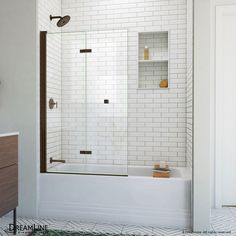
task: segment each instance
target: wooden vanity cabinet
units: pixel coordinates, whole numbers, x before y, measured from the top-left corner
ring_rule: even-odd
[[[0,136],[0,217],[10,212],[10,211],[14,211],[14,222],[12,222],[16,225],[16,208],[18,205],[18,135],[14,135],[10,136]],[[13,231],[17,231],[15,226],[15,230]]]

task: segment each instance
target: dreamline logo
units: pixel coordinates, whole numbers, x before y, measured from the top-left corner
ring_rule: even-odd
[[[35,231],[44,231],[48,230],[48,225],[40,225],[34,224],[30,225],[24,224],[17,224],[16,227],[17,232],[20,233],[27,233]],[[14,232],[15,227],[14,224],[9,224],[8,228],[7,228],[6,232],[10,233]]]

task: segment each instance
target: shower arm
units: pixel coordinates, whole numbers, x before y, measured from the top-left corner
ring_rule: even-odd
[[[63,17],[59,16],[54,16],[50,15],[50,20],[52,21],[54,19],[61,19]]]

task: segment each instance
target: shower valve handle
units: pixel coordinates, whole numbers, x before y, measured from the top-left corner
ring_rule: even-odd
[[[55,108],[54,107],[55,105],[57,109],[58,107],[58,103],[53,100],[55,99],[51,98],[50,97],[49,103],[49,107],[51,110]]]

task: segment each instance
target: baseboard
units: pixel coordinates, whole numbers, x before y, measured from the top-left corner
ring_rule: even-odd
[[[50,201],[46,202],[40,202],[39,207],[39,217],[49,217],[54,219],[73,220],[78,220],[86,222],[109,223],[115,224],[138,225],[149,226],[164,227],[179,228],[183,229],[185,228],[189,228],[191,224],[191,215],[190,210],[184,209],[162,209],[155,206],[155,208],[133,208],[125,206],[123,207],[89,205],[75,203],[71,203],[53,202]]]

